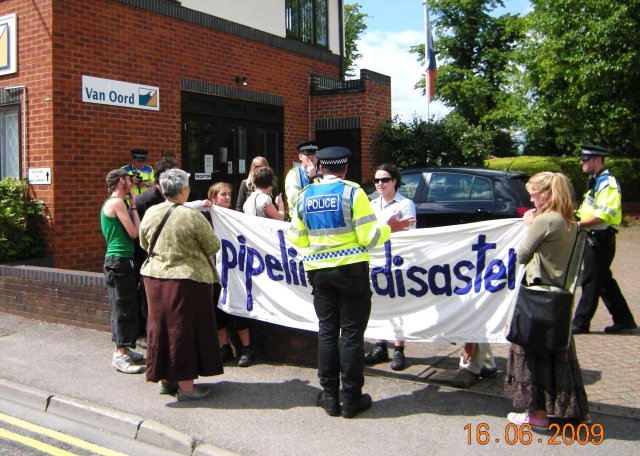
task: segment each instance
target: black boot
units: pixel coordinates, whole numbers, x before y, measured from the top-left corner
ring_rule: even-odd
[[[319,393],[317,400],[318,406],[322,407],[329,416],[339,416],[340,414],[339,395],[336,393],[328,392],[324,391]]]

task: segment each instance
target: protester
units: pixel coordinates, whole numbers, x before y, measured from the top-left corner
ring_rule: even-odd
[[[586,422],[590,421],[588,400],[584,387],[574,341],[572,336],[568,348],[560,351],[538,351],[514,344],[510,345],[505,383],[505,391],[512,399],[514,407],[527,409],[524,413],[508,413],[508,420],[517,425],[528,424],[537,429],[547,430],[549,426],[548,415],[564,418],[573,418]],[[561,173],[543,172],[532,176],[527,183],[527,188],[535,207],[524,214],[523,219],[528,228],[528,232],[517,253],[517,262],[526,265],[526,281],[528,285],[546,285],[560,287],[571,282],[567,266],[571,257],[578,226],[574,220],[574,194],[569,180]]]
[[[307,141],[299,144],[297,147],[299,151],[298,157],[301,163],[300,165],[293,168],[289,171],[285,179],[285,190],[289,212],[289,216],[292,217],[293,211],[296,204],[299,192],[305,187],[310,184],[321,180],[316,168],[317,160],[316,154],[318,150],[317,144],[312,141]]]
[[[109,197],[103,204],[100,215],[101,229],[107,245],[103,269],[111,311],[112,339],[115,343],[116,349],[112,357],[112,364],[119,372],[135,374],[144,372],[145,366],[137,364],[143,360],[143,355],[134,351],[139,329],[139,309],[138,292],[134,263],[134,240],[137,239],[140,220],[135,207],[135,197],[131,192],[131,179],[125,170],[117,169],[109,172],[106,177],[106,181]],[[129,196],[132,209],[131,217],[124,199]]]
[[[411,218],[415,219],[416,215],[415,205],[412,200],[408,199],[398,192],[401,185],[400,171],[394,165],[385,163],[379,166],[375,172],[374,183],[379,196],[371,201],[371,206],[379,222],[386,223],[394,214],[399,220]],[[377,340],[375,348],[365,356],[364,362],[368,365],[372,365],[388,361],[387,340]],[[394,350],[392,359],[390,368],[397,371],[405,369],[404,340],[396,339],[394,343]],[[415,229],[417,224],[413,224],[409,229]]]
[[[138,195],[142,193],[155,182],[155,178],[153,170],[150,166],[145,164],[148,153],[145,149],[138,148],[131,150],[132,162],[129,164],[122,167],[131,177],[132,183],[132,192],[134,195]]]
[[[147,330],[147,381],[159,383],[160,394],[175,394],[179,401],[195,400],[207,397],[211,390],[205,385],[194,385],[194,379],[200,376],[210,376],[223,374],[213,303],[213,283],[220,278],[210,258],[220,249],[220,242],[209,223],[195,210],[183,207],[189,196],[188,174],[180,169],[169,169],[160,177],[160,184],[167,201],[148,209],[140,228],[140,242],[150,255],[142,268],[149,307]]]
[[[234,328],[242,345],[243,346],[235,350],[238,355],[238,367],[248,367],[252,365],[254,361],[254,354],[251,344],[249,328],[249,319],[229,314],[217,307],[221,293],[221,285],[219,281],[214,282],[214,299],[218,336],[220,344],[222,362],[231,361],[234,357],[229,335],[229,327]],[[229,209],[231,204],[232,187],[231,184],[224,182],[219,182],[213,184],[209,189],[208,194],[208,198],[214,206],[222,207]],[[209,220],[213,223],[209,216]]]
[[[240,183],[236,204],[236,210],[242,212],[243,212],[243,207],[248,197],[255,189],[254,175],[256,170],[262,167],[269,167],[269,164],[266,158],[261,156],[256,156],[252,161],[247,178]],[[271,184],[277,195],[277,188],[275,176],[274,175],[274,180]]]
[[[277,195],[275,201],[276,208],[273,203],[271,195],[272,187],[274,180],[274,174],[270,167],[261,166],[254,171],[253,178],[254,190],[246,200],[243,206],[243,212],[246,214],[283,221],[285,213],[284,206],[281,193]]]
[[[637,325],[617,282],[613,277],[611,267],[616,252],[616,234],[622,219],[620,186],[617,180],[604,165],[607,149],[592,145],[582,146],[581,164],[582,172],[590,174],[589,185],[583,201],[577,212],[580,227],[589,232],[584,254],[584,267],[581,286],[582,291],[581,298],[576,308],[572,330],[573,334],[584,334],[590,332],[590,324],[601,297],[613,320],[613,325],[605,327],[604,333],[620,333],[636,329]]]
[[[364,382],[363,368],[364,335],[371,309],[371,297],[368,248],[383,244],[388,239],[391,232],[408,229],[416,219],[399,221],[394,214],[385,225],[379,225],[364,191],[356,184],[344,180],[350,151],[342,147],[330,147],[320,150],[317,154],[323,179],[321,183],[308,186],[301,191],[291,224],[289,238],[295,244],[304,249],[303,262],[312,289],[314,307],[319,321],[318,340],[318,376],[323,390],[318,397],[318,403],[328,415],[351,418],[368,409],[372,403],[370,395],[361,393]],[[342,389],[339,395],[341,381]]]

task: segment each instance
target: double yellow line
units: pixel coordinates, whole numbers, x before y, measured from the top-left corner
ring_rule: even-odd
[[[111,450],[59,432],[16,418],[0,413],[0,421],[19,428],[48,437],[103,456],[127,456],[126,454]],[[31,438],[20,435],[4,429],[0,428],[0,439],[10,440],[21,444],[55,456],[74,456],[74,454]]]

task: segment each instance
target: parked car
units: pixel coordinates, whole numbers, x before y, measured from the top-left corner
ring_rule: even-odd
[[[414,201],[416,208],[418,228],[461,224],[493,219],[522,217],[524,213],[532,207],[525,185],[529,177],[523,173],[474,168],[416,168],[402,170],[400,193]],[[362,185],[371,200],[378,196],[372,181]]]

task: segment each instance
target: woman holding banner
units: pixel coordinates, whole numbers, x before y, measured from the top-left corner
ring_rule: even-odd
[[[218,334],[221,350],[222,362],[232,361],[234,357],[230,342],[229,331],[229,327],[233,327],[236,331],[242,345],[242,349],[236,346],[236,353],[238,357],[238,367],[248,367],[252,365],[254,357],[250,339],[249,326],[249,319],[229,314],[217,307],[222,289],[220,282],[218,281],[214,283],[214,303]],[[217,182],[210,187],[208,193],[208,200],[215,206],[230,209],[232,189],[231,184],[224,182]],[[206,215],[211,223],[213,223],[209,216],[209,211]]]
[[[372,208],[379,222],[385,224],[395,214],[399,220],[410,218],[416,219],[416,209],[413,201],[398,193],[401,183],[401,175],[397,167],[391,164],[384,163],[377,168],[374,179],[374,183],[379,196],[370,202]],[[388,361],[387,340],[377,340],[375,348],[365,356],[365,364],[372,365]],[[390,367],[397,371],[405,369],[404,340],[395,340],[394,345],[394,351]],[[415,222],[409,229],[416,229]]]
[[[189,174],[179,169],[171,169],[164,172],[160,178],[160,184],[167,201],[149,208],[140,227],[140,244],[148,253],[148,257],[141,270],[144,280],[149,310],[147,324],[147,381],[158,382],[160,394],[175,394],[178,401],[200,400],[210,395],[210,388],[205,385],[194,385],[194,380],[200,376],[212,376],[223,374],[213,303],[213,284],[218,278],[218,274],[210,259],[220,248],[220,243],[211,226],[198,211],[183,207],[189,196]]]
[[[582,379],[573,336],[567,349],[559,351],[535,351],[512,343],[509,350],[504,392],[510,396],[515,407],[528,409],[523,413],[508,413],[508,420],[518,425],[527,424],[536,429],[547,430],[549,426],[548,415],[563,418],[571,418],[586,422],[590,421],[588,401]],[[576,237],[577,227],[574,218],[574,198],[572,186],[566,176],[560,173],[542,172],[531,177],[526,186],[535,207],[524,214],[523,219],[528,228],[528,233],[517,253],[518,262],[526,265],[526,280],[528,285],[539,284],[562,287],[568,272],[566,266],[569,262]]]

